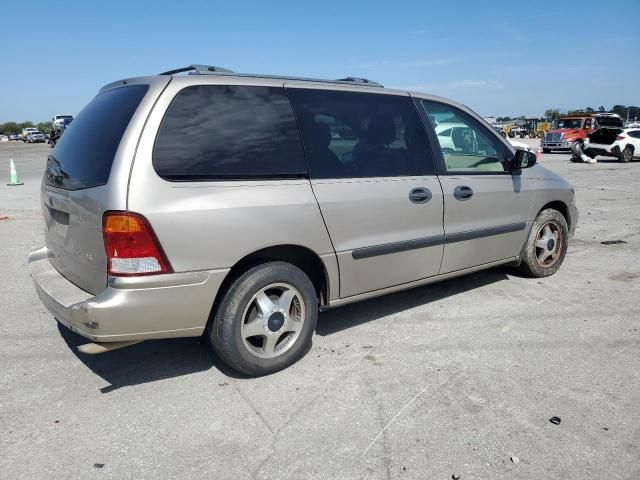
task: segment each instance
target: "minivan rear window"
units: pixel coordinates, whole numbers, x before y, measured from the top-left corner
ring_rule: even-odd
[[[148,89],[148,85],[132,85],[108,90],[97,95],[77,116],[62,135],[48,159],[45,177],[47,184],[67,190],[76,190],[107,184],[114,157],[123,135],[134,113]]]
[[[202,85],[185,88],[176,95],[166,113],[157,136],[153,153],[153,165],[157,173],[167,181],[195,181],[307,177],[307,169],[302,144],[293,111],[283,87],[216,85]]]

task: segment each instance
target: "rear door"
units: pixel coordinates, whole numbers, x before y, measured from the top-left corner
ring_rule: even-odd
[[[107,283],[106,258],[102,233],[102,215],[106,209],[126,209],[126,189],[133,154],[146,112],[141,112],[139,108],[144,97],[151,90],[156,92],[170,81],[162,79],[153,87],[144,83],[118,86],[99,93],[80,113],[59,141],[49,156],[42,185],[42,199],[45,224],[45,239],[51,264],[65,277],[84,290],[96,294],[105,288]],[[136,124],[136,128],[128,128],[131,124]]]
[[[514,257],[519,254],[525,240],[532,198],[531,188],[518,172],[510,172],[507,165],[508,155],[512,155],[495,133],[468,113],[451,105],[434,101],[418,100],[427,122],[433,126],[438,145],[438,171],[444,194],[444,225],[446,242],[440,274],[447,273]],[[445,125],[453,126],[451,138],[437,133],[446,131]]]
[[[345,297],[381,289],[436,275],[440,267],[443,249],[443,201],[441,188],[435,172],[426,133],[409,95],[382,94],[306,87],[288,83],[287,88],[300,126],[308,162],[312,186],[338,258],[340,273],[340,296]]]

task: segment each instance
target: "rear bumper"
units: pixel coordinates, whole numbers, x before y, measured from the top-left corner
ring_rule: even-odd
[[[229,269],[211,270],[142,277],[110,278],[108,286],[98,295],[93,295],[81,289],[62,276],[51,264],[46,247],[32,253],[29,257],[29,269],[41,301],[58,321],[73,331],[95,342],[114,342],[179,337],[198,336],[203,333],[216,295]]]
[[[590,153],[593,155],[597,155],[613,157],[617,157],[621,154],[619,145],[594,144],[586,144],[583,151],[586,153]]]

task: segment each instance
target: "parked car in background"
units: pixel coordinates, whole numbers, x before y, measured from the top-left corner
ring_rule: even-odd
[[[612,127],[603,127],[588,136],[582,150],[584,154],[588,157],[587,162],[592,163],[596,163],[596,156],[600,156],[613,157],[624,163],[629,162],[635,158],[640,157],[640,126],[625,129]],[[573,159],[578,161],[578,158]]]
[[[37,130],[33,131],[32,129],[27,135],[26,142],[29,143],[42,143],[46,142],[46,138],[44,134],[41,132]]]
[[[587,135],[604,126],[611,126],[622,127],[622,121],[621,117],[615,114],[605,113],[599,113],[591,115],[569,116],[561,118],[555,122],[554,128],[545,134],[541,142],[541,146],[545,154],[555,150],[571,151],[575,153],[581,149]]]
[[[23,142],[27,142],[27,137],[30,132],[37,132],[38,130],[37,128],[33,127],[23,128],[21,135],[21,138]]]
[[[233,73],[218,67],[197,65],[148,76],[110,83],[83,109],[49,155],[41,189],[46,246],[30,255],[29,264],[38,296],[59,322],[93,342],[80,350],[97,353],[147,339],[201,336],[223,362],[245,375],[264,375],[290,366],[309,350],[319,309],[325,309],[505,264],[517,265],[527,275],[544,278],[559,270],[578,219],[572,185],[536,162],[535,153],[515,148],[468,107],[439,97],[387,88],[366,79],[319,80]]]
[[[61,127],[69,123],[74,119],[73,115],[70,115],[66,114],[64,115],[55,115],[52,119],[52,128]]]
[[[19,141],[21,138],[20,134],[14,133],[13,134],[9,134],[9,136],[8,136],[10,141]]]
[[[6,135],[0,135],[0,142],[7,142],[9,141],[9,137]]]

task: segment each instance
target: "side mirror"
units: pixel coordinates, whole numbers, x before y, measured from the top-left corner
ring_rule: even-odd
[[[517,149],[515,156],[511,162],[510,170],[518,170],[531,167],[535,165],[537,160],[536,154],[529,150]]]

